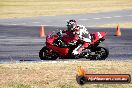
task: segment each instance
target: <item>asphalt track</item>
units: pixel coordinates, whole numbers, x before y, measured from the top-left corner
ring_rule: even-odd
[[[22,18],[16,19],[18,18],[8,19],[0,19],[0,24],[3,25],[19,25],[34,26],[38,26],[42,25],[49,26],[61,26],[59,27],[64,26],[62,27],[66,26],[66,21],[70,19],[76,19],[80,25],[81,24],[82,24],[88,27],[96,27],[97,25],[109,23],[115,23],[128,22],[132,22],[132,10],[123,10],[121,11],[106,12],[102,13],[97,13],[81,14],[72,15],[56,16],[46,16],[34,17],[26,18]]]
[[[113,13],[116,17],[113,16],[108,13],[102,13],[82,15],[82,17],[81,19],[81,15],[78,15],[79,18],[77,18],[77,15],[70,15],[69,18],[66,18],[69,16],[63,16],[51,17],[41,17],[47,19],[47,22],[46,20],[42,21],[42,20],[38,22],[40,24],[35,23],[33,23],[35,19],[31,18],[15,19],[1,19],[0,22],[0,63],[22,61],[41,61],[39,58],[38,53],[40,49],[44,46],[45,38],[40,38],[39,36],[39,32],[40,26],[41,24],[45,24],[45,31],[46,35],[48,32],[56,31],[60,30],[65,29],[64,23],[62,21],[66,22],[67,19],[75,18],[80,22],[80,24],[86,25],[88,29],[90,32],[103,31],[108,32],[108,36],[107,34],[106,39],[102,44],[109,48],[110,52],[110,54],[107,60],[131,60],[132,58],[132,37],[131,32],[132,34],[132,29],[130,28],[121,28],[122,34],[122,36],[120,37],[113,36],[116,30],[116,28],[101,28],[91,27],[94,23],[95,21],[95,25],[99,23],[100,24],[104,24],[104,21],[105,20],[105,23],[109,23],[109,21],[113,23],[117,21],[115,18],[118,18],[118,21],[123,22],[132,21],[132,15],[131,17],[132,12],[130,9],[129,11],[125,11],[111,12],[111,14]],[[90,15],[93,16],[94,19],[89,21],[90,20],[86,20]],[[107,17],[106,19],[103,20],[103,17]],[[21,24],[24,23],[27,22],[26,24]],[[31,23],[29,22],[30,20],[31,22]],[[121,16],[118,15],[120,14]],[[95,18],[96,15],[96,20]],[[63,25],[58,25],[61,24]]]

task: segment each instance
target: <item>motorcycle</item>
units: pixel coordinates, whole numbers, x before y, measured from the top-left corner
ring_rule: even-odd
[[[104,60],[108,57],[109,53],[109,50],[105,47],[100,46],[98,45],[106,39],[104,38],[107,34],[107,32],[98,32],[90,33],[92,41],[88,47],[83,50],[80,54],[75,56],[73,54],[72,56],[72,51],[80,44],[83,42],[78,39],[77,38],[77,42],[72,45],[69,45],[64,41],[67,40],[70,42],[75,37],[71,38],[73,37],[66,37],[69,35],[66,35],[66,34],[62,36],[61,34],[57,34],[53,32],[51,33],[49,33],[46,37],[46,43],[45,41],[46,46],[45,46],[40,50],[39,55],[40,59],[43,60],[56,60],[57,58],[62,59],[73,59],[71,58],[75,59],[84,58],[92,60]]]

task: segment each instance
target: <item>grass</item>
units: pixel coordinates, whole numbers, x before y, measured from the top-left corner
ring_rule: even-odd
[[[21,83],[17,82],[10,82],[8,86],[14,88],[31,88],[31,85],[27,85],[26,83],[26,85],[20,82]]]
[[[132,9],[132,1],[130,0],[0,0],[0,18],[18,18],[25,17],[42,16],[54,16],[58,15],[75,14],[94,13],[101,12],[106,12],[110,11]]]
[[[77,73],[77,66],[82,66],[89,74],[93,73],[94,74],[106,74],[110,73],[115,74],[128,74],[132,75],[132,61],[85,61],[73,62],[65,63],[61,61],[56,62],[58,63],[50,63],[52,62],[47,63],[43,62],[35,63],[25,63],[7,64],[0,64],[0,88],[128,88],[132,87],[132,83],[128,84],[88,84],[81,86],[76,83],[75,77]]]
[[[99,25],[96,27],[109,27],[113,28],[117,27],[118,24],[121,26],[119,27],[126,28],[132,28],[132,22],[127,22],[123,23],[116,23],[108,24]]]

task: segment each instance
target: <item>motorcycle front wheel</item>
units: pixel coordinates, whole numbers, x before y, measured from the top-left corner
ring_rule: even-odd
[[[58,57],[58,55],[54,53],[52,52],[54,51],[50,51],[50,48],[49,50],[46,46],[42,48],[39,53],[39,56],[41,60],[56,60]]]

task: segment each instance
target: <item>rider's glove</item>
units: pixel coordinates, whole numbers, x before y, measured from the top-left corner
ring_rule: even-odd
[[[60,36],[62,35],[62,32],[58,32],[57,35]]]

